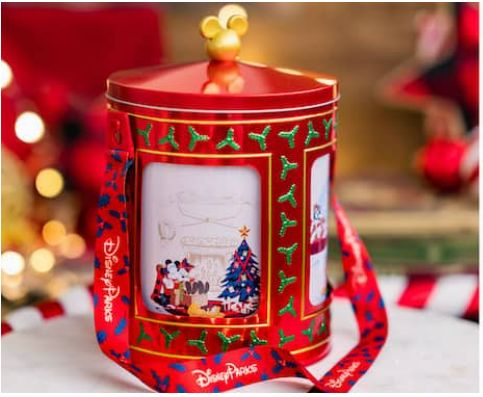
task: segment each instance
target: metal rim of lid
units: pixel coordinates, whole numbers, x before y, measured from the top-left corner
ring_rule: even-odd
[[[106,94],[106,98],[110,101],[124,105],[140,107],[147,109],[174,112],[184,112],[206,114],[215,113],[226,114],[230,114],[234,113],[239,114],[278,113],[292,111],[302,111],[327,106],[338,102],[340,98],[340,95],[329,101],[324,102],[311,105],[307,105],[298,107],[262,109],[200,109],[190,108],[168,107],[152,105],[149,105],[121,100]]]
[[[293,102],[280,107],[260,107],[255,109],[231,107],[227,108],[208,107],[176,106],[179,104],[168,105],[161,105],[150,104],[128,98],[121,99],[111,92],[110,77],[108,80],[108,89],[105,96],[108,101],[122,105],[154,110],[173,112],[183,112],[203,114],[249,114],[278,113],[296,111],[304,111],[331,105],[338,102],[340,98],[337,80],[333,76],[329,76],[309,71],[302,71],[289,68],[276,67],[272,69],[285,74],[303,76],[313,80],[320,84],[325,85],[326,89],[332,89],[333,96],[326,97],[321,101],[308,102],[298,105]],[[290,96],[294,94],[300,97],[306,95],[299,90],[297,93],[286,93],[270,94],[266,96],[266,100],[283,97],[287,94]],[[271,68],[267,65],[249,61],[237,61],[241,64],[264,68]],[[121,89],[124,87],[114,84],[117,89]],[[252,97],[248,97],[247,100],[257,98],[257,96]],[[309,90],[305,94],[311,94]],[[187,97],[193,96],[188,94]]]

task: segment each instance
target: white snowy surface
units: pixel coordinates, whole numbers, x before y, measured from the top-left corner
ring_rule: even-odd
[[[429,312],[423,312],[391,306],[389,310],[390,326],[389,339],[375,364],[353,389],[354,392],[478,392],[478,325],[463,320]],[[35,328],[14,332],[2,338],[2,373],[1,386],[2,392],[138,392],[149,391],[141,382],[105,357],[98,348],[91,317],[75,316],[50,320]],[[335,299],[333,306],[333,334],[332,351],[324,360],[310,367],[314,374],[320,376],[352,347],[357,338],[356,325],[349,305],[346,300]],[[239,388],[235,392],[306,392],[310,386],[307,382],[293,379],[281,379]]]

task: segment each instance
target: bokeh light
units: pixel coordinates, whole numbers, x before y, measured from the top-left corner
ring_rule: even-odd
[[[22,284],[23,280],[23,276],[19,275],[11,276],[4,274],[2,278],[2,297],[8,300],[13,301],[21,299],[27,294],[27,288]]]
[[[1,257],[1,262],[2,260],[1,267],[3,272],[9,275],[15,275],[19,274],[24,270],[25,266],[25,260],[23,256],[19,253],[14,251],[5,251]]]
[[[62,241],[59,246],[61,254],[66,257],[70,259],[78,258],[82,256],[85,252],[86,248],[86,244],[84,239],[79,235],[74,233],[72,234],[68,234]]]
[[[42,119],[37,113],[31,111],[27,111],[20,114],[16,120],[15,125],[15,131],[17,138],[24,142],[29,143],[34,143],[40,140],[44,135],[45,131],[45,127],[44,123]]]
[[[4,89],[8,87],[11,83],[13,79],[13,74],[11,69],[9,65],[4,60],[0,60],[0,85],[1,89]]]
[[[53,253],[49,249],[45,248],[41,248],[36,250],[31,254],[29,262],[30,266],[36,271],[40,273],[45,273],[50,271],[54,267],[55,263],[55,257]]]
[[[54,246],[60,244],[62,240],[66,234],[66,229],[63,223],[57,220],[51,220],[44,224],[42,231],[42,236],[45,242],[50,245]]]
[[[40,171],[37,176],[35,181],[35,185],[38,192],[41,195],[48,198],[53,198],[60,194],[63,189],[64,185],[64,181],[62,175],[58,170],[51,168],[47,168]]]

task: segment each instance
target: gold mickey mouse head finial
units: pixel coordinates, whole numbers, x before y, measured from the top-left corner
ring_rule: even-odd
[[[231,5],[226,5],[220,9],[218,16],[210,16],[206,17],[201,21],[200,26],[201,35],[207,39],[206,44],[207,53],[210,59],[220,61],[234,61],[240,52],[241,44],[241,37],[248,31],[248,24],[247,13],[240,5]]]

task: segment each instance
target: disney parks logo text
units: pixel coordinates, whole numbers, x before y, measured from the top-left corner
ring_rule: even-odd
[[[360,367],[361,363],[357,361],[356,361],[346,368],[335,371],[339,374],[338,375],[335,379],[331,379],[326,383],[326,387],[327,386],[338,389],[342,387],[344,383],[345,380],[354,376],[356,369]]]
[[[230,381],[237,378],[258,372],[258,368],[257,364],[253,364],[246,366],[242,366],[238,367],[236,364],[230,363],[226,363],[226,371],[214,372],[210,369],[205,371],[199,370],[193,370],[192,373],[196,378],[196,382],[200,387],[205,388],[212,384],[220,382],[224,382],[226,384]]]
[[[107,322],[113,322],[113,302],[118,296],[120,292],[120,287],[113,284],[113,266],[118,263],[119,259],[116,254],[120,245],[120,239],[117,235],[115,243],[112,238],[106,239],[103,244],[104,262],[104,274],[101,280],[104,284],[103,291],[104,315],[104,320]]]

